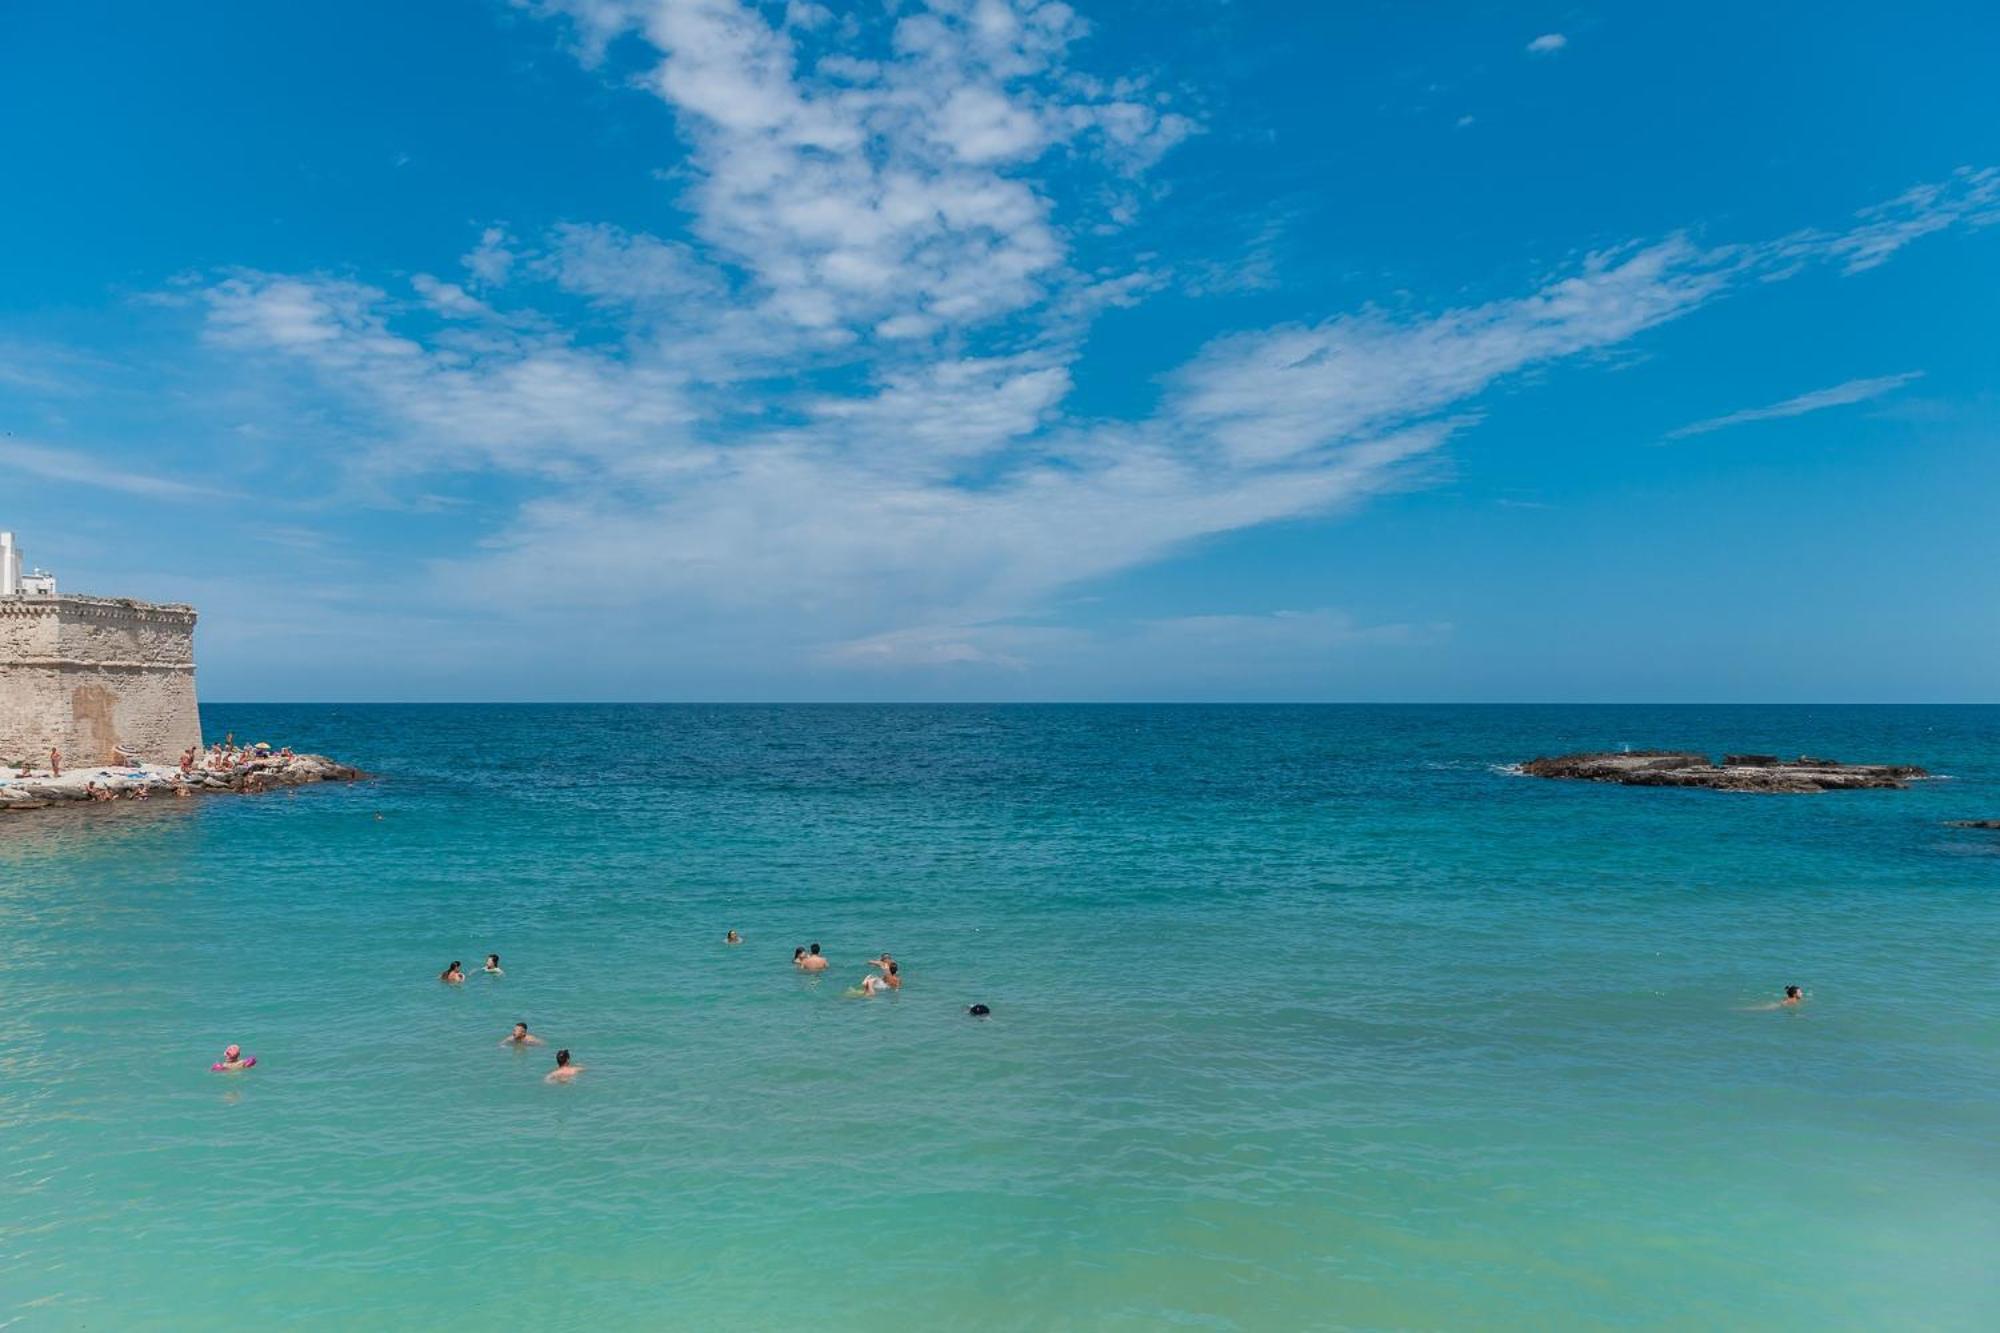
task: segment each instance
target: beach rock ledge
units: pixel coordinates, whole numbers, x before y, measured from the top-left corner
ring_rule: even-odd
[[[184,775],[177,766],[161,765],[66,768],[59,778],[45,772],[19,776],[10,771],[0,771],[0,812],[45,808],[60,802],[163,798],[221,791],[254,792],[332,781],[357,781],[371,775],[322,755],[291,754],[245,760],[220,768],[197,767]]]
[[[1767,793],[1807,793],[1823,791],[1906,787],[1911,780],[1930,776],[1924,769],[1912,765],[1854,764],[1802,755],[1793,761],[1762,754],[1727,754],[1719,764],[1703,753],[1655,750],[1612,753],[1588,752],[1532,759],[1518,766],[1520,773],[1543,778],[1604,782],[1636,786],[1689,787],[1728,791]]]

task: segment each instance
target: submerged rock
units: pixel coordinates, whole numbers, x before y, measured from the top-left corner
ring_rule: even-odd
[[[1838,790],[1906,787],[1910,780],[1928,777],[1926,770],[1912,765],[1854,764],[1805,756],[1789,761],[1766,755],[1730,754],[1719,764],[1700,752],[1662,751],[1590,752],[1532,759],[1518,766],[1522,773],[1543,778],[1606,782],[1638,786],[1694,787],[1730,791],[1777,793],[1805,793]]]
[[[2000,830],[2000,819],[1969,819],[1946,821],[1947,826],[1959,828]]]

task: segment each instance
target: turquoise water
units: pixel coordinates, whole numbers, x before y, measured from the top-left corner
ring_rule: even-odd
[[[872,708],[208,706],[206,727],[332,753],[385,775],[355,787],[57,811],[0,820],[0,1326],[32,1328],[409,1327],[468,1318],[547,1328],[829,1329],[1990,1327],[2000,1324],[2000,834],[1946,829],[1944,819],[2000,816],[2000,708]],[[1951,778],[1907,791],[1764,797],[1542,783],[1495,768],[1532,754],[1629,742],[1919,762]],[[905,961],[906,989],[888,1000],[843,997],[879,948]],[[444,988],[440,968],[500,951],[508,974]],[[817,982],[787,965],[793,945],[819,940],[835,965]],[[1795,980],[1812,994],[1803,1012],[1741,1012]],[[554,1043],[589,1068],[568,1088],[541,1082]],[[205,1072],[231,1039],[261,1059],[241,1078]],[[523,1055],[496,1044],[517,1017],[553,1043]]]

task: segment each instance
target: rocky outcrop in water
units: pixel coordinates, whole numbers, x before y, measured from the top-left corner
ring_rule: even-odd
[[[2000,819],[1969,819],[1967,820],[1958,820],[1946,821],[1948,827],[1975,829],[2000,830]]]
[[[159,799],[227,791],[250,793],[331,781],[355,781],[369,776],[362,771],[320,755],[275,755],[232,763],[222,768],[197,767],[185,775],[175,766],[157,765],[68,769],[58,778],[45,772],[24,777],[0,770],[0,812],[46,808],[59,803],[100,800]]]
[[[1807,756],[1791,760],[1760,754],[1728,754],[1718,763],[1701,753],[1656,750],[1612,753],[1587,752],[1533,759],[1518,766],[1521,773],[1544,778],[1604,782],[1635,786],[1688,787],[1755,793],[1807,793],[1840,790],[1906,787],[1911,780],[1930,776],[1921,768],[1912,765],[1854,764]]]

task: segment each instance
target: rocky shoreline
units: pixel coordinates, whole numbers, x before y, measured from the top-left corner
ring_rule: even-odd
[[[1906,788],[1910,781],[1930,777],[1924,769],[1912,765],[1856,764],[1807,756],[1786,760],[1773,755],[1727,754],[1719,763],[1699,752],[1658,751],[1588,752],[1532,759],[1517,766],[1520,773],[1541,778],[1603,782],[1635,786],[1678,787],[1754,793],[1809,793],[1840,790]]]
[[[46,772],[20,776],[0,771],[0,813],[44,808],[64,803],[103,800],[174,798],[223,791],[251,793],[332,781],[352,782],[370,775],[321,755],[276,755],[239,761],[220,768],[198,766],[186,773],[171,765],[104,766],[66,769],[59,778]]]

